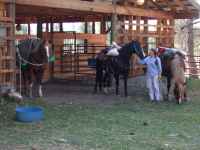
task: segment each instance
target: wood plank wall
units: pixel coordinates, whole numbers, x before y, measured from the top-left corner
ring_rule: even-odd
[[[14,26],[13,11],[15,11],[11,9],[14,9],[9,5],[13,5],[11,4],[6,4],[2,2],[0,2],[0,84],[1,86],[5,86],[14,87],[15,85],[15,59],[14,52],[13,47],[14,49],[13,42],[13,36],[14,38],[13,32]],[[8,16],[9,15],[11,16]]]

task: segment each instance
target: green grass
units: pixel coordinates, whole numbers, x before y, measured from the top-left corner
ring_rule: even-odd
[[[0,145],[24,145],[26,150],[36,145],[39,149],[58,149],[65,146],[69,149],[80,149],[87,150],[91,149],[104,150],[199,150],[200,146],[200,101],[197,95],[191,95],[192,101],[179,105],[172,102],[163,102],[159,104],[152,104],[143,98],[135,97],[129,97],[124,104],[120,103],[116,103],[112,105],[103,106],[85,105],[53,105],[47,104],[41,100],[33,101],[34,102],[27,101],[25,105],[39,105],[44,108],[45,118],[42,122],[27,124],[13,121],[15,104],[9,105],[3,108],[10,114],[0,123]],[[192,94],[195,90],[199,92],[200,80],[189,80],[189,86],[188,86]]]

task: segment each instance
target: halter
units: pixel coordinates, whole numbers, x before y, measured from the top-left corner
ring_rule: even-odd
[[[135,49],[135,53],[138,54],[139,54],[139,50],[137,49],[135,44],[133,44],[133,48],[132,53],[134,53],[133,49],[134,51]],[[142,49],[143,56],[145,56],[143,51]]]
[[[140,53],[139,52],[136,47],[134,43],[133,46],[133,48],[134,51],[132,51],[133,54],[134,52],[135,51],[136,54]]]

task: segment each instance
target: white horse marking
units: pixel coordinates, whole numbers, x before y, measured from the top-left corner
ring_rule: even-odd
[[[39,96],[42,97],[43,97],[42,86],[43,85],[39,85]]]

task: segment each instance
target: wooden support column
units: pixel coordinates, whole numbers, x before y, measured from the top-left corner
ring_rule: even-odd
[[[92,25],[92,33],[95,34],[95,22],[93,20]]]
[[[162,35],[163,39],[162,37],[162,42],[164,45],[162,46],[169,47],[169,45],[168,40],[166,34],[167,36],[167,21],[168,20],[164,19],[163,18],[162,23],[164,27],[163,28]],[[164,36],[164,37],[163,38],[163,36]]]
[[[84,33],[88,33],[88,23],[89,22],[85,21],[84,26]]]
[[[101,34],[105,34],[106,30],[106,21],[104,17],[103,17],[101,21]]]
[[[148,23],[148,18],[145,18],[144,21],[144,34],[148,34],[148,25],[147,27]],[[143,37],[144,45],[144,50],[148,50],[148,37]]]
[[[52,42],[53,44],[53,31],[54,33],[53,28],[53,22],[51,20],[50,25],[50,39]]]
[[[118,16],[118,28],[116,32],[117,32],[117,35],[116,42],[120,44],[123,43],[123,40],[124,36],[123,38],[124,29],[123,31],[124,27],[123,18],[122,16]]]
[[[188,52],[190,56],[189,58],[189,62],[195,62],[195,58],[193,57],[194,55],[194,40],[193,25],[193,21],[195,20],[191,19],[189,19],[187,24],[189,24],[189,26],[187,26],[188,34],[188,39],[187,43],[188,47]],[[199,70],[193,69],[198,67],[197,66],[196,63],[189,63],[189,68],[191,68],[189,71],[189,72],[191,75],[191,76],[195,77],[195,75],[199,73]]]
[[[60,32],[63,32],[63,23],[61,21],[59,24],[59,25],[60,30],[59,28]]]
[[[46,23],[46,31],[48,34],[49,30],[49,23]]]
[[[16,56],[15,41],[14,39],[15,35],[15,21],[16,7],[15,0],[12,0],[11,4],[10,2],[9,5],[9,17],[11,18],[12,22],[12,23],[11,27],[9,31],[11,33],[9,33],[10,35],[13,39],[10,41],[9,46],[10,50],[10,54],[14,59],[15,60]],[[11,80],[13,81],[11,81],[13,88],[16,88],[16,72],[14,71],[11,75]],[[16,61],[15,61],[10,61],[11,65],[11,68],[10,69],[16,70]]]
[[[175,33],[174,27],[175,29],[175,20],[174,19],[170,19],[170,29],[169,27],[170,31],[170,38],[171,36],[170,41],[171,45],[170,43],[171,47],[174,47],[174,43]]]
[[[54,44],[53,31],[54,33],[53,28],[53,22],[51,18],[50,27],[50,41],[52,45],[52,52],[54,55]],[[54,65],[53,61],[50,65],[50,78],[51,80],[54,76]]]
[[[128,35],[128,39],[129,41],[133,40],[134,36],[133,38],[133,17],[131,16],[128,17],[129,23]]]
[[[116,28],[117,20],[116,5],[116,1],[115,0],[113,1],[114,9],[114,10],[111,17],[111,42],[116,41],[117,40],[116,33]]]
[[[158,19],[157,30],[158,38],[157,36],[156,43],[156,47],[162,46],[161,39],[161,32],[162,20],[160,19]]]
[[[84,50],[87,54],[88,50],[88,40],[86,39],[84,39]],[[84,28],[84,33],[86,33],[87,35],[88,31],[88,22],[86,20],[84,24],[85,25]]]
[[[139,17],[136,17],[136,33],[137,35],[136,40],[140,41],[138,42],[142,42],[142,40],[140,34],[140,23],[141,17],[137,16]]]
[[[111,42],[116,41],[116,30],[117,18],[117,14],[112,14],[111,23]]]
[[[28,24],[28,36],[32,35],[31,34],[30,23],[30,22]]]
[[[37,24],[37,37],[42,39],[42,20],[39,18],[38,17]]]

